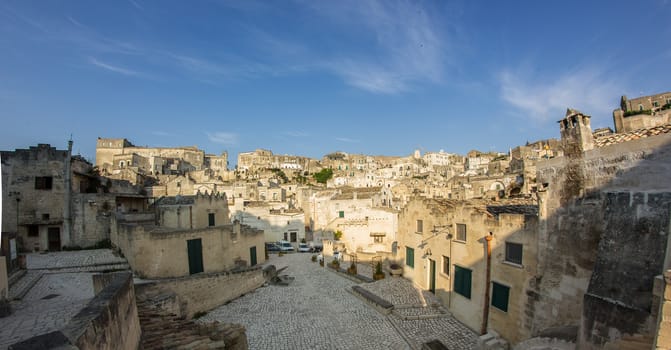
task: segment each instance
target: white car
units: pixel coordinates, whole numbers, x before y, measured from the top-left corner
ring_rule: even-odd
[[[294,247],[292,246],[290,242],[284,241],[279,241],[278,244],[280,248],[280,251],[285,252],[292,252],[294,251]]]
[[[307,243],[299,243],[298,250],[298,252],[310,252],[311,249],[310,248]]]

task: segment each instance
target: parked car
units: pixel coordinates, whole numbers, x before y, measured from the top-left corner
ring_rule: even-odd
[[[278,252],[281,250],[279,245],[278,245],[274,243],[266,243],[266,251],[269,252]]]
[[[313,252],[321,252],[323,249],[323,245],[322,247],[321,243],[317,244],[313,243],[310,243],[310,251]]]
[[[294,251],[294,247],[293,246],[290,242],[286,241],[279,241],[278,244],[281,252],[292,252]]]
[[[299,243],[298,250],[298,252],[310,252],[311,250],[307,243]]]

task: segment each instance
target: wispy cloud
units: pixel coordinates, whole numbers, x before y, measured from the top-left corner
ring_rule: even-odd
[[[144,9],[137,1],[133,0],[128,0],[133,6],[140,10],[144,10]]]
[[[288,131],[283,133],[287,136],[294,137],[308,137],[309,135],[308,133],[301,131]]]
[[[365,46],[358,52],[352,52],[347,55],[341,55],[327,61],[325,67],[340,77],[349,85],[374,93],[393,94],[409,90],[413,84],[426,82],[439,83],[445,79],[445,67],[449,60],[451,39],[438,20],[432,17],[427,8],[420,3],[401,1],[350,1],[344,6],[339,2],[337,6],[327,3],[316,3],[313,7],[319,13],[328,19],[345,28],[353,27],[360,31],[360,35],[373,45]]]
[[[553,76],[541,76],[522,70],[505,70],[500,73],[499,78],[501,98],[524,114],[527,118],[538,121],[560,120],[566,108],[574,108],[591,115],[607,116],[615,107],[616,101],[612,101],[622,91],[622,84],[602,69],[593,67],[589,67]]]
[[[334,139],[341,142],[350,143],[358,143],[361,141],[357,140],[343,137],[338,137]]]
[[[89,62],[93,65],[104,69],[110,71],[124,75],[131,76],[139,76],[140,74],[141,73],[126,68],[113,65],[100,61],[95,58],[91,57],[89,57]]]
[[[214,133],[206,132],[207,136],[210,141],[216,143],[227,145],[231,145],[232,146],[237,144],[238,140],[238,135],[233,133],[225,132],[212,132]]]

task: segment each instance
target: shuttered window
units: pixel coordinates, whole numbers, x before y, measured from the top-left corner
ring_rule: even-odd
[[[470,299],[471,295],[471,286],[472,270],[468,269],[455,265],[454,268],[454,291],[459,294],[469,299]]]
[[[509,287],[498,283],[493,281],[492,286],[492,298],[491,305],[502,311],[507,312],[508,308],[509,292]]]
[[[409,247],[406,247],[406,265],[410,267],[414,268],[414,249]]]

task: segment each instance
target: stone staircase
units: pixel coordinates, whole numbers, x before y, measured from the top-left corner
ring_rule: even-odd
[[[141,348],[145,350],[160,349],[180,349],[185,350],[198,349],[229,349],[240,350],[247,349],[248,345],[244,327],[240,325],[219,323],[220,322],[204,323],[199,323],[181,318],[176,315],[165,312],[145,302],[140,302],[137,307],[142,331]]]
[[[489,332],[479,337],[475,349],[482,350],[508,350],[509,346],[508,342],[503,339],[496,331],[490,330]]]

